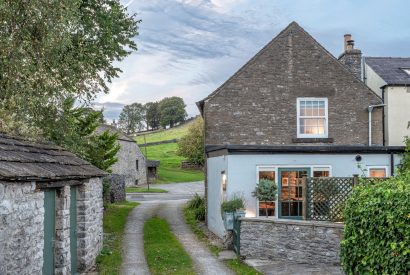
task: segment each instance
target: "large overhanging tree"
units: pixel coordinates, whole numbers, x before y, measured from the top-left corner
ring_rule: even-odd
[[[120,61],[137,48],[136,43],[132,40],[137,34],[139,21],[135,19],[135,15],[129,15],[125,7],[117,0],[40,0],[26,1],[4,0],[0,2],[0,114],[0,124],[5,128],[17,120],[41,129],[49,126],[50,122],[48,118],[55,116],[65,99],[72,97],[87,102],[94,98],[97,93],[109,91],[106,84],[119,75],[120,69],[113,65],[113,61]]]

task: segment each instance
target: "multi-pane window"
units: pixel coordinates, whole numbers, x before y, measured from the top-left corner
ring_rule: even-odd
[[[258,213],[259,211],[259,216],[266,216],[266,212],[269,216],[275,216],[275,202],[273,201],[264,202],[260,201],[259,204],[259,208]],[[261,179],[272,181],[270,182],[275,183],[275,170],[271,170],[267,169],[265,171],[261,171],[263,170],[262,168],[259,172],[259,180],[263,180]]]
[[[376,178],[383,178],[387,177],[387,171],[386,167],[372,167],[368,169],[368,171],[369,177]]]
[[[329,168],[325,168],[315,167],[317,168],[313,168],[313,177],[330,177],[330,170]]]
[[[327,126],[328,122],[328,113],[327,98],[298,98],[297,101],[297,136],[303,138],[309,137],[316,138],[326,138],[328,134]]]

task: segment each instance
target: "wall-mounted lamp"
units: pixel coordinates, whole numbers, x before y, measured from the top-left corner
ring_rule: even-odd
[[[225,171],[223,171],[222,173],[221,171],[222,183],[222,187],[223,191],[226,191],[227,189],[227,174],[226,176]]]

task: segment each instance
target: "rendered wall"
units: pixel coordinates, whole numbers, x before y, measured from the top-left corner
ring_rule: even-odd
[[[386,114],[385,124],[386,134],[386,145],[395,146],[404,146],[404,136],[410,136],[410,87],[387,87],[385,91],[385,102],[387,106],[385,110]]]

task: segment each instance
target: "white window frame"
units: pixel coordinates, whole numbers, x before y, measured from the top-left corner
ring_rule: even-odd
[[[297,98],[297,138],[327,138],[328,136],[328,99],[326,98],[321,98],[307,97],[303,98]],[[324,134],[304,134],[300,133],[300,102],[302,101],[324,101],[325,103],[325,125]]]
[[[387,177],[391,176],[390,175],[389,167],[387,166],[366,166],[367,172],[367,177],[371,178],[370,177],[370,170],[373,169],[384,169],[385,171],[386,178]]]
[[[410,76],[410,68],[402,68],[403,71]]]

